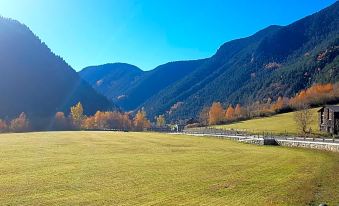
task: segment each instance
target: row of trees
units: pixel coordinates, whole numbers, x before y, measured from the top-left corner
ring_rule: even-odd
[[[254,118],[252,117],[268,116],[285,111],[300,110],[306,107],[311,106],[316,106],[325,104],[329,102],[334,102],[339,100],[339,84],[333,84],[316,84],[307,89],[301,91],[291,98],[285,97],[280,97],[274,102],[269,98],[263,102],[258,101],[251,104],[243,107],[238,103],[235,108],[231,105],[224,109],[220,102],[214,102],[210,108],[204,108],[200,114],[200,122],[205,125],[212,125],[235,121],[245,119]]]
[[[30,130],[30,124],[25,113],[21,113],[18,117],[11,120],[12,121],[8,121],[1,119],[0,120],[0,133],[3,132],[25,132]]]
[[[244,109],[238,103],[235,108],[235,110],[230,104],[226,110],[225,111],[220,102],[214,102],[210,108],[208,112],[208,114],[204,114],[200,116],[204,116],[208,118],[208,124],[212,125],[221,123],[227,121],[231,121],[244,117],[245,113]]]
[[[131,118],[129,113],[123,113],[115,111],[108,111],[104,112],[98,111],[92,116],[88,116],[84,115],[84,111],[81,102],[71,108],[69,117],[66,117],[63,112],[57,112],[54,119],[54,128],[57,130],[65,130],[72,129],[77,130],[81,129],[94,130],[130,130],[141,131],[147,129],[151,127],[151,123],[147,118],[144,109],[139,110],[133,119]]]
[[[63,112],[57,112],[53,118],[52,117],[51,127],[46,129],[53,130],[78,130],[82,129],[91,130],[127,130],[142,131],[151,127],[151,123],[146,116],[146,112],[142,109],[138,111],[134,118],[132,118],[130,113],[125,113],[114,111],[108,111],[104,112],[98,111],[92,116],[88,116],[84,115],[84,110],[82,105],[80,102],[74,106],[70,108],[70,112],[67,117]],[[18,117],[12,120],[6,121],[0,118],[0,132],[26,132],[31,130],[30,123],[25,113],[21,113]],[[156,117],[157,125],[161,126],[165,125],[165,120],[163,115]]]

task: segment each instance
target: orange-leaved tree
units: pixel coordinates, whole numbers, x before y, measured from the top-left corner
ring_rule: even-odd
[[[213,125],[221,123],[224,119],[224,110],[220,102],[214,102],[210,108],[209,113],[209,121],[208,119],[209,125]]]
[[[334,85],[330,83],[326,84],[315,84],[309,88],[305,90],[301,90],[296,96],[291,99],[289,103],[292,107],[297,108],[304,104],[311,105],[319,105],[324,104],[330,101],[335,100],[339,97],[339,94],[334,90],[337,86],[337,84]]]
[[[226,120],[233,120],[235,116],[235,111],[233,107],[231,106],[233,105],[229,105],[229,106],[226,111],[225,116]]]
[[[89,116],[91,117],[87,117],[83,120],[82,124],[82,128],[89,130],[90,129],[97,129],[96,127],[95,116]]]
[[[131,124],[132,124],[128,114],[126,113],[122,113],[114,111],[115,112],[105,112],[97,111],[94,116],[90,116],[85,118],[83,122],[83,126],[82,127],[86,129],[92,129],[105,130],[110,129],[123,130],[127,130],[131,129]]]
[[[96,129],[107,129],[108,127],[107,116],[106,118],[105,112],[97,111],[94,116],[94,122]]]
[[[286,107],[287,107],[287,105],[289,101],[289,99],[288,98],[279,96],[277,100],[272,106],[273,107],[271,107],[274,112],[277,112],[282,109]]]

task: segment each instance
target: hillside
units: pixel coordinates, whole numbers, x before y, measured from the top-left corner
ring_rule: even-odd
[[[319,12],[286,26],[271,26],[258,32],[250,37],[234,40],[226,43],[219,48],[215,55],[202,61],[190,68],[189,65],[176,66],[172,63],[167,64],[168,72],[162,73],[164,65],[152,71],[146,73],[145,77],[139,79],[141,83],[137,83],[130,89],[126,89],[126,97],[118,104],[127,110],[144,107],[150,117],[161,114],[166,114],[168,120],[175,120],[196,117],[204,106],[209,106],[215,101],[219,101],[225,104],[245,104],[257,101],[266,101],[270,98],[274,100],[281,96],[292,96],[297,92],[315,83],[334,82],[339,82],[339,59],[338,55],[339,51],[339,1]]]
[[[229,42],[223,45],[218,52],[200,67],[180,81],[156,95],[143,105],[151,116],[164,113],[174,104],[181,102],[181,106],[167,116],[172,119],[195,117],[204,106],[210,106],[213,101],[219,101],[225,104],[248,103],[255,101],[264,101],[268,98],[277,99],[278,96],[290,96],[316,82],[337,82],[339,78],[339,55],[339,23],[338,19],[339,13],[339,1],[330,7],[287,26],[272,26],[261,31],[250,37]]]
[[[56,55],[36,36],[32,32],[28,27],[16,21],[0,17],[0,88],[1,92],[0,101],[0,118],[12,118],[24,111],[31,120],[36,119],[41,119],[41,125],[32,125],[39,127],[46,127],[49,123],[45,119],[53,115],[58,111],[68,112],[70,106],[80,101],[82,102],[85,112],[89,114],[99,110],[104,110],[113,108],[113,104],[104,97],[100,95],[78,76],[78,75],[63,59]]]
[[[172,84],[183,78],[189,74],[202,64],[206,60],[195,60],[193,61],[183,61],[171,62],[157,67],[153,70],[144,72],[134,66],[126,64],[111,64],[85,68],[79,72],[80,76],[95,88],[96,90],[105,95],[122,108],[126,110],[133,110],[137,108],[151,97]]]
[[[292,135],[298,134],[298,129],[294,119],[294,112],[285,113],[276,115],[269,117],[258,118],[224,125],[217,125],[212,127],[220,129],[224,129],[228,130],[232,129],[239,130],[245,130],[251,133],[259,133],[266,132],[264,133],[285,134],[294,134]],[[318,112],[319,108],[315,108],[311,110],[313,115],[312,118],[312,123],[311,127],[313,133],[319,133],[318,118]]]
[[[43,133],[9,134],[0,134],[1,156],[0,205],[187,205],[318,205],[323,202],[334,206],[338,201],[339,180],[338,176],[339,164],[339,157],[338,153],[302,149],[279,147],[265,147],[239,143],[215,138],[196,137],[155,133],[85,132],[45,132]]]

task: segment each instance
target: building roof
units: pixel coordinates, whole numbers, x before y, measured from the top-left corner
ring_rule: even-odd
[[[319,112],[325,108],[329,108],[331,110],[335,112],[339,112],[339,106],[333,105],[328,105],[323,107],[319,110],[317,111]]]

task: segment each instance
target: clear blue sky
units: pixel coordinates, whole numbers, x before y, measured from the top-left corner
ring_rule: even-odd
[[[203,58],[211,56],[223,43],[230,40],[247,36],[272,24],[281,25],[286,25],[294,21],[318,11],[335,2],[335,0],[0,0],[0,15],[18,20],[29,26],[33,32],[37,35],[57,54],[63,57],[76,71],[88,66],[114,62],[124,62],[136,65],[144,70],[150,70],[156,66],[170,61]]]

